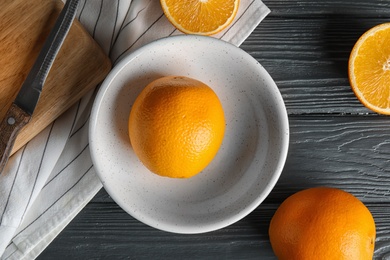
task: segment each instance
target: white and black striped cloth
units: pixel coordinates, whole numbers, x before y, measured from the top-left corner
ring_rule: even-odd
[[[0,175],[0,259],[32,259],[39,255],[44,249],[55,237],[95,195],[103,187],[96,175],[90,157],[88,139],[88,125],[91,107],[96,91],[92,91],[10,158],[4,174]],[[112,60],[114,65],[122,58],[134,50],[156,39],[173,35],[180,34],[168,21],[163,14],[158,0],[80,0],[77,17],[79,20]],[[239,11],[235,20],[229,28],[214,36],[239,46],[270,11],[260,0],[241,0]]]

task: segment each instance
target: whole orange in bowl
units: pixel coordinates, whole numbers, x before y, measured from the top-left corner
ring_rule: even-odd
[[[209,86],[195,79],[181,76],[166,76],[153,81],[145,87],[133,104],[129,119],[129,133],[132,147],[137,155],[146,167],[158,175],[175,178],[189,178],[199,173],[210,163],[218,151],[224,137],[225,125],[224,112],[219,98]]]
[[[281,260],[285,259],[294,260],[317,259],[321,260],[336,259],[345,259],[364,260],[372,259],[373,255],[376,233],[374,220],[369,210],[361,201],[351,194],[340,189],[325,187],[317,187],[304,190],[296,193],[287,198],[280,206],[275,213],[270,223],[269,232],[270,241],[275,254]]]

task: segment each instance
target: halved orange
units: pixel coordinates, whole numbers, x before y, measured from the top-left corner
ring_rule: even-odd
[[[368,108],[378,113],[383,114],[390,115],[390,23],[385,23],[376,26],[364,33],[357,41],[350,55],[348,68],[349,70],[349,78],[351,86],[355,94],[362,104]]]
[[[163,11],[168,19],[176,28],[185,33],[188,34],[213,35],[225,29],[234,19],[238,10],[240,0],[160,0]]]

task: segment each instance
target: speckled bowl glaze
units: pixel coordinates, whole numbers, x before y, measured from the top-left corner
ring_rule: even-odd
[[[238,221],[254,210],[268,195],[276,183],[283,169],[287,154],[289,139],[289,129],[287,113],[282,97],[275,83],[266,71],[257,61],[244,51],[228,43],[210,37],[185,35],[170,37],[153,42],[132,53],[117,64],[103,83],[93,106],[90,125],[90,149],[95,168],[107,192],[125,211],[138,220],[158,229],[176,233],[200,233],[220,229]],[[160,77],[168,75],[179,75],[191,77],[202,81],[214,89],[221,101],[225,112],[226,122],[226,130],[223,143],[217,155],[208,167],[196,176],[189,179],[174,179],[157,176],[144,167],[132,150],[128,135],[128,118],[133,102],[144,87],[150,82]]]

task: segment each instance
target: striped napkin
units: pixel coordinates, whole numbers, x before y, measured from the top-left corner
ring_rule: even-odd
[[[35,259],[58,234],[83,208],[96,194],[103,187],[96,174],[90,156],[88,140],[88,126],[91,107],[97,90],[89,93],[37,136],[11,157],[4,172],[0,177],[0,259]],[[87,30],[100,45],[111,59],[114,65],[125,56],[136,49],[154,40],[164,37],[180,34],[168,21],[163,14],[158,0],[81,0],[78,9],[77,17]],[[260,0],[241,0],[240,7],[235,20],[229,28],[214,36],[239,46],[270,11]]]

